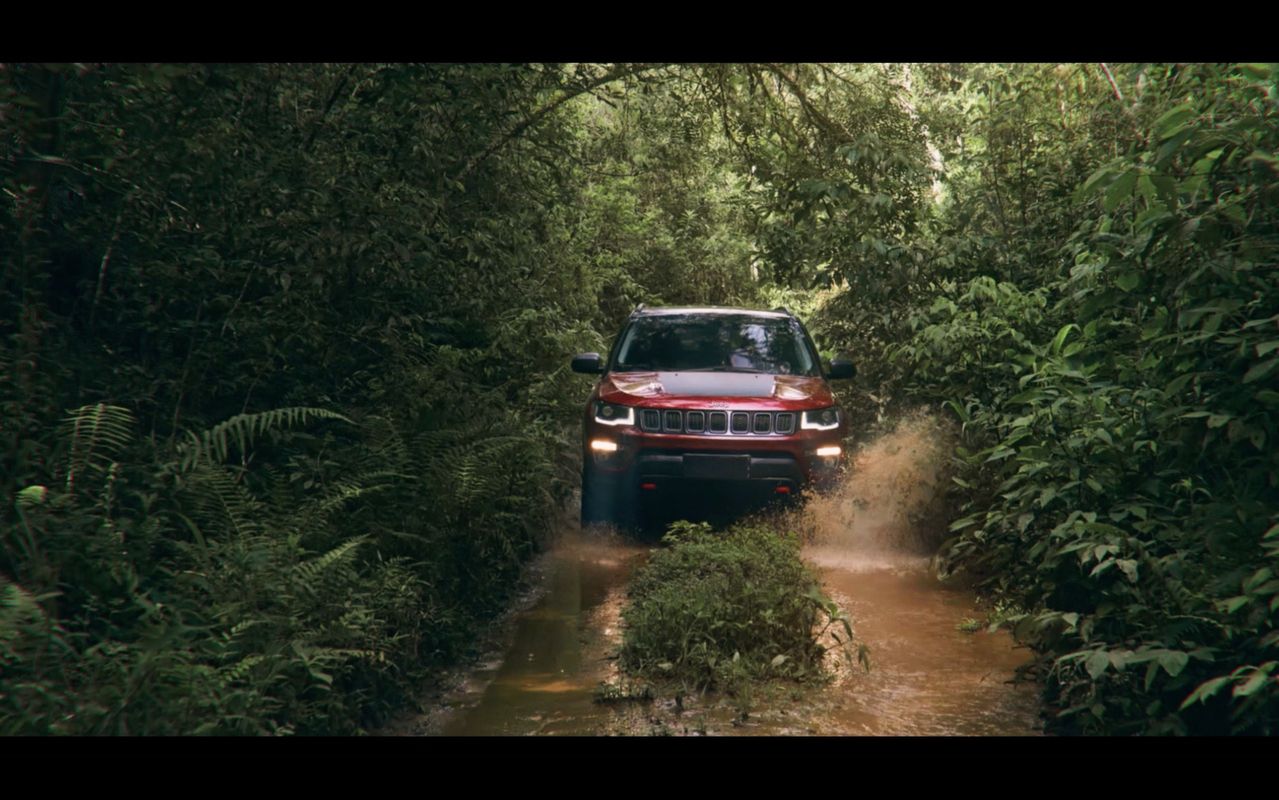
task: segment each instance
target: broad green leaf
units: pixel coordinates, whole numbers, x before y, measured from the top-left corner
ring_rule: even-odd
[[[1087,178],[1080,190],[1080,195],[1087,195],[1100,188],[1104,180],[1108,177],[1113,174],[1116,165],[1112,163],[1104,166],[1095,171],[1092,175]]]
[[[1104,208],[1109,212],[1114,211],[1118,205],[1131,196],[1138,176],[1135,171],[1129,170],[1118,177],[1107,189],[1103,202]]]
[[[1184,700],[1179,709],[1184,710],[1196,702],[1201,702],[1214,695],[1233,680],[1230,676],[1224,676],[1212,679],[1201,684]]]
[[[1142,212],[1137,218],[1134,223],[1134,230],[1139,232],[1155,228],[1159,225],[1165,222],[1171,221],[1174,217],[1166,209],[1159,207],[1152,207]]]
[[[1179,132],[1184,124],[1195,115],[1195,109],[1187,103],[1175,107],[1166,112],[1157,119],[1152,126],[1156,135],[1160,140],[1164,140]]]
[[[1189,658],[1187,653],[1179,651],[1165,651],[1158,656],[1158,663],[1170,677],[1177,677],[1184,669],[1188,662]]]
[[[1061,327],[1055,336],[1050,347],[1050,351],[1055,354],[1059,353],[1066,338],[1072,330],[1079,330],[1078,324],[1070,323]]]
[[[1134,271],[1130,271],[1116,275],[1116,283],[1124,292],[1130,292],[1137,287],[1140,282],[1140,273]]]
[[[1095,680],[1099,678],[1106,670],[1110,665],[1110,658],[1108,653],[1103,650],[1096,650],[1085,660],[1085,667],[1090,677]]]
[[[1235,687],[1232,692],[1233,696],[1238,697],[1246,697],[1250,696],[1260,689],[1267,681],[1273,679],[1265,671],[1258,669],[1243,683]]]
[[[1117,565],[1131,583],[1138,583],[1138,561],[1130,559],[1121,559],[1117,561]]]
[[[1245,374],[1243,378],[1243,383],[1250,383],[1266,377],[1279,365],[1279,358],[1272,358],[1272,359],[1256,364],[1249,369]]]

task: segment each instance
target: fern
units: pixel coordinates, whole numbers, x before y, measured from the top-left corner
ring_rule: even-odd
[[[188,497],[197,518],[204,523],[207,530],[244,536],[260,533],[261,529],[258,519],[263,513],[264,507],[240,482],[236,481],[223,466],[203,466],[191,475],[184,494]]]
[[[336,565],[344,562],[349,563],[353,558],[358,547],[367,541],[366,537],[361,536],[348,540],[327,552],[315,558],[299,563],[293,567],[291,577],[303,587],[311,587],[320,581],[324,573]]]
[[[78,476],[91,467],[102,467],[113,462],[113,457],[123,452],[132,443],[135,420],[131,412],[126,408],[100,403],[69,410],[60,427],[60,432],[69,443],[70,451],[67,464],[66,491],[71,492]]]
[[[394,471],[404,470],[408,467],[410,459],[408,446],[393,420],[383,416],[371,416],[364,426],[368,433],[367,445],[368,451],[361,461],[360,465],[362,469],[388,469]]]
[[[199,434],[189,433],[187,441],[179,445],[177,455],[181,471],[189,471],[201,464],[219,464],[225,462],[230,452],[230,446],[233,442],[243,456],[255,438],[270,430],[294,426],[318,419],[334,419],[353,424],[352,420],[342,414],[326,409],[300,406],[283,408],[257,413],[236,415]]]

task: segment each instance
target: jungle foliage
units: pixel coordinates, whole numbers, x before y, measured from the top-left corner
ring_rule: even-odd
[[[685,116],[666,88],[647,105],[618,99],[664,77],[660,67],[464,65],[162,66],[6,66],[0,72],[4,276],[0,294],[0,730],[9,733],[345,733],[375,725],[421,681],[464,650],[475,624],[500,606],[573,487],[577,470],[569,437],[585,381],[567,370],[567,353],[599,348],[637,301],[749,300],[754,290],[734,206],[694,178],[722,159],[705,133],[711,122]]]
[[[965,504],[947,553],[949,563],[987,576],[987,587],[1033,612],[1017,621],[1015,632],[1047,655],[1044,676],[1055,731],[1119,733],[1273,733],[1279,720],[1275,622],[1279,603],[1279,463],[1274,445],[1279,302],[1276,292],[1277,92],[1274,66],[1147,66],[1128,67],[1110,75],[1022,67],[984,79],[969,121],[985,146],[960,157],[952,204],[938,221],[940,235],[930,246],[965,240],[942,259],[933,299],[916,307],[908,323],[914,335],[895,352],[910,396],[946,401],[968,434],[957,484]]]
[[[752,681],[773,679],[814,680],[825,675],[824,657],[829,646],[850,657],[855,650],[851,621],[821,591],[819,582],[800,558],[800,537],[762,524],[740,523],[726,531],[713,531],[707,523],[675,522],[664,537],[665,548],[656,551],[630,584],[628,604],[622,613],[625,628],[619,663],[631,674],[680,685],[685,692],[698,692],[712,688],[730,692],[747,692]],[[865,648],[858,655],[868,664]],[[828,633],[833,643],[822,644]]]
[[[1276,411],[1279,390],[1279,309],[1275,303],[1277,70],[1271,65],[430,65],[9,65],[0,70],[0,731],[11,733],[336,733],[366,730],[466,647],[476,623],[499,608],[576,485],[576,418],[589,381],[566,368],[573,352],[603,349],[635,303],[785,304],[804,315],[825,354],[847,349],[859,362],[859,384],[840,399],[860,424],[910,404],[945,405],[964,427],[946,568],[976,573],[1005,602],[1029,610],[1016,631],[1040,650],[1052,729],[1065,732],[1272,732],[1279,720]]]

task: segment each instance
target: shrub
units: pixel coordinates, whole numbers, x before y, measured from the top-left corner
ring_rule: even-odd
[[[725,531],[713,531],[704,523],[675,522],[663,540],[671,546],[657,552],[631,583],[629,606],[623,611],[625,630],[621,654],[622,668],[645,677],[674,679],[695,690],[739,687],[742,681],[782,677],[803,680],[822,676],[825,648],[820,642],[829,630],[843,649],[852,642],[850,620],[820,591],[819,582],[799,558],[800,540],[796,535],[745,522]]]

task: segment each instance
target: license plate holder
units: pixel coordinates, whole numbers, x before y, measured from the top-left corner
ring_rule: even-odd
[[[686,454],[683,459],[684,477],[704,479],[744,480],[749,478],[750,455]]]

